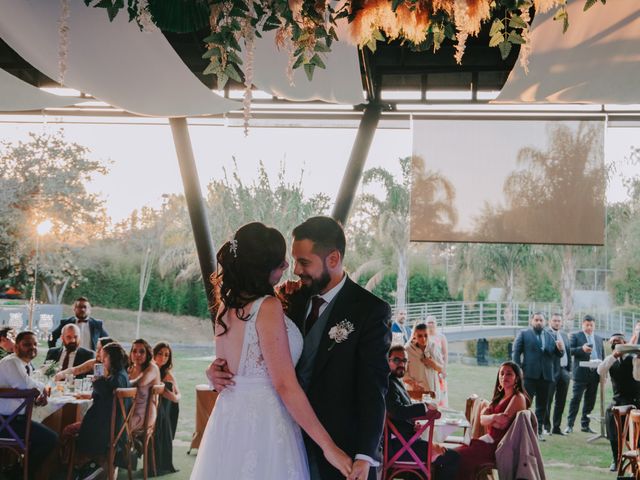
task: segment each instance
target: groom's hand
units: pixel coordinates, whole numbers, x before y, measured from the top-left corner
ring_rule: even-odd
[[[206,371],[206,375],[209,381],[216,391],[219,392],[223,391],[226,387],[234,385],[233,376],[228,367],[226,360],[217,357],[210,365]]]
[[[370,464],[368,461],[359,459],[354,461],[352,468],[351,473],[348,478],[348,480],[367,480],[369,474]]]

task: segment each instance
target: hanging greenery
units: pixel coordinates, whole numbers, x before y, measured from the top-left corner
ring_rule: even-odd
[[[478,34],[483,23],[491,22],[489,46],[498,48],[504,60],[514,45],[522,45],[521,63],[527,67],[529,33],[532,11],[543,13],[555,8],[554,20],[561,21],[564,32],[569,27],[569,21],[566,6],[567,0],[345,0],[338,3],[328,0],[84,0],[86,5],[105,10],[112,21],[120,10],[127,9],[130,21],[136,20],[143,29],[150,19],[160,30],[185,33],[210,28],[210,34],[203,39],[207,46],[207,51],[204,55],[210,62],[204,73],[217,75],[218,89],[223,89],[229,79],[247,84],[247,74],[252,71],[252,65],[243,65],[241,50],[252,51],[255,38],[268,31],[276,30],[276,45],[290,53],[289,70],[302,67],[310,80],[316,68],[326,68],[322,56],[329,52],[333,41],[338,40],[336,29],[338,19],[347,18],[349,22],[349,40],[361,47],[375,51],[377,43],[399,39],[409,48],[416,51],[438,50],[446,39],[454,40],[456,47],[455,59],[461,64],[467,38]],[[593,6],[598,0],[584,0],[584,11]],[[599,0],[604,5],[606,0]]]

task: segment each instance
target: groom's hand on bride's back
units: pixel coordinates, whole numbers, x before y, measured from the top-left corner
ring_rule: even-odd
[[[207,378],[216,391],[220,392],[228,386],[234,385],[233,376],[228,367],[226,360],[217,357],[210,365],[206,371]]]

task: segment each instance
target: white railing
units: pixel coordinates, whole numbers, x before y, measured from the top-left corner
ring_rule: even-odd
[[[419,321],[424,321],[429,314],[435,316],[440,326],[445,327],[474,328],[480,327],[511,326],[526,327],[532,314],[538,312],[543,312],[548,320],[554,312],[562,312],[562,305],[554,303],[526,302],[515,302],[510,305],[505,302],[431,302],[433,303],[410,304],[406,305],[407,319],[409,325],[413,325]],[[637,320],[640,321],[640,316],[634,312],[621,309],[576,309],[574,313],[573,328],[578,330],[582,319],[587,313],[596,319],[596,330],[610,333],[619,332],[630,334]]]

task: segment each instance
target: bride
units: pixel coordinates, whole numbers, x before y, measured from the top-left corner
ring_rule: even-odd
[[[352,461],[332,440],[317,418],[297,379],[294,366],[300,357],[303,346],[302,335],[293,322],[284,316],[281,304],[274,296],[273,286],[277,284],[287,268],[285,239],[277,230],[256,222],[241,227],[230,241],[224,244],[216,256],[220,270],[213,280],[216,289],[217,311],[215,325],[216,356],[226,359],[236,385],[221,392],[208,422],[190,480],[240,479],[289,480],[309,480],[309,469],[300,427],[321,447],[326,459],[346,477],[350,473]]]

